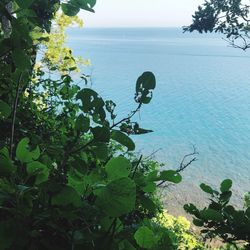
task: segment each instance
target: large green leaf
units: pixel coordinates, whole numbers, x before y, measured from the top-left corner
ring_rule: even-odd
[[[113,130],[111,133],[111,138],[116,141],[125,146],[126,146],[129,151],[133,151],[135,149],[135,145],[132,139],[125,134],[118,130]]]
[[[233,180],[228,179],[224,180],[221,184],[220,188],[221,192],[227,192],[231,189],[232,185],[232,181]]]
[[[155,244],[155,236],[152,230],[151,230],[147,227],[146,226],[142,226],[135,232],[134,237],[138,245],[142,248],[147,249],[151,249]]]
[[[40,150],[38,146],[33,150],[31,152],[29,149],[29,138],[23,138],[18,144],[16,151],[16,155],[19,160],[23,163],[25,163],[33,161],[38,159],[40,155]]]
[[[120,156],[119,157],[113,158],[109,160],[105,167],[106,173],[107,171],[107,176],[109,180],[113,180],[118,179],[124,177],[128,177],[129,174],[131,170],[132,166],[129,160],[124,157]]]
[[[73,188],[69,186],[64,186],[61,191],[52,197],[52,205],[64,206],[72,204],[73,205],[76,207],[79,207],[81,204],[81,199],[79,195],[74,188]]]
[[[166,171],[162,171],[160,174],[159,180],[161,180],[171,182],[177,184],[181,182],[182,180],[182,179],[181,175],[177,172],[173,170],[164,170]]]
[[[3,101],[1,99],[0,102],[0,120],[3,120],[9,117],[11,113],[11,109],[9,105]]]
[[[36,175],[36,184],[39,184],[48,180],[49,174],[49,170],[47,166],[37,161],[33,161],[33,162],[27,164],[26,170],[29,175]]]
[[[96,202],[97,206],[99,206],[103,211],[105,213],[110,216],[115,217],[119,217],[130,212],[134,209],[135,205],[136,197],[136,187],[134,181],[129,178],[124,177],[126,178],[123,178],[117,179],[109,183],[106,187],[102,188],[98,194]]]

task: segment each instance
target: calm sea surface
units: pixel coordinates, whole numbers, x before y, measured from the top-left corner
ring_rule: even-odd
[[[154,130],[153,133],[141,136],[134,136],[138,151],[143,151],[147,155],[160,148],[160,151],[155,155],[170,168],[176,168],[184,155],[191,152],[194,144],[199,152],[198,160],[184,173],[184,184],[189,192],[189,188],[197,187],[199,183],[204,182],[217,186],[223,178],[230,178],[234,180],[234,191],[239,195],[250,189],[250,53],[228,47],[226,42],[216,35],[182,34],[182,29],[72,29],[68,31],[69,37],[69,43],[75,54],[91,60],[93,66],[83,70],[92,75],[93,89],[97,90],[104,98],[112,98],[118,105],[117,110],[127,115],[135,106],[133,99],[136,78],[144,71],[151,71],[155,73],[157,81],[157,87],[151,104],[144,107],[135,120],[139,121],[142,127]],[[185,190],[180,191],[185,197]]]

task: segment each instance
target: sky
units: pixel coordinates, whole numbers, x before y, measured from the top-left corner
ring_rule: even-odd
[[[205,1],[203,0],[97,0],[97,3],[95,7],[95,14],[81,11],[80,15],[83,19],[85,23],[85,27],[181,27],[190,24],[192,19],[192,15],[199,5]]]

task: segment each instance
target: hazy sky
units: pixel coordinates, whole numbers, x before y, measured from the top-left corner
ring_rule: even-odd
[[[95,9],[96,13],[94,14],[81,11],[80,16],[84,19],[86,27],[177,27],[189,24],[191,21],[191,17],[198,5],[204,2],[204,0],[98,0]]]

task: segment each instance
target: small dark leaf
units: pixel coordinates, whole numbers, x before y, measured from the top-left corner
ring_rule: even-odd
[[[77,15],[80,10],[80,8],[72,4],[68,3],[69,4],[63,3],[61,5],[62,11],[63,11],[65,15],[69,16],[73,16]]]
[[[200,185],[200,187],[203,191],[207,193],[212,194],[214,193],[213,189],[209,186],[203,183]]]
[[[226,192],[230,190],[232,186],[232,180],[228,179],[224,180],[221,184],[220,188],[221,192]]]
[[[171,182],[177,184],[181,182],[182,180],[182,179],[181,175],[177,172],[173,170],[164,170],[166,171],[162,171],[160,174],[159,180]]]

